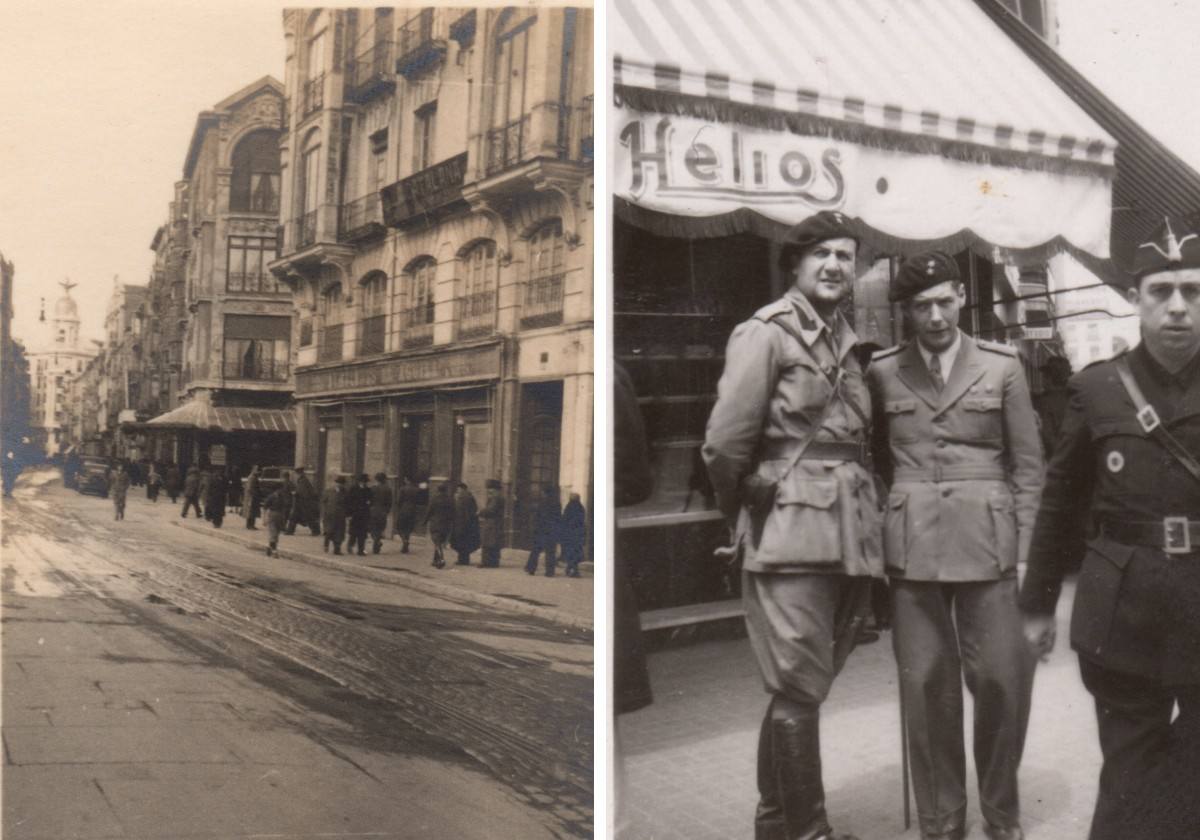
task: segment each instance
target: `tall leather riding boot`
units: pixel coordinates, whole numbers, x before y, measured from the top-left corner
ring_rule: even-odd
[[[757,756],[757,782],[760,798],[755,815],[755,840],[786,840],[782,808],[779,801],[778,788],[772,742],[772,711],[774,704],[774,699],[767,708],[761,725]]]
[[[826,818],[820,754],[819,721],[819,706],[794,703],[781,703],[776,701],[772,715],[771,732],[779,801],[782,807],[786,840],[820,840],[834,836]]]

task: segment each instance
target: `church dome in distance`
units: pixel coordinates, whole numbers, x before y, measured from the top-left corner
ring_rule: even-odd
[[[64,286],[64,295],[56,301],[54,309],[54,318],[57,320],[79,320],[79,315],[76,302],[70,295],[70,290],[75,284],[69,283],[59,284]]]

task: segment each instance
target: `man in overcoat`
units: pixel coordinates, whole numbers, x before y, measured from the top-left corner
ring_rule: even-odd
[[[359,475],[355,484],[347,493],[345,502],[348,519],[348,529],[349,539],[347,543],[347,553],[355,553],[359,556],[365,556],[365,547],[370,525],[372,491],[368,484],[369,476],[364,473]]]
[[[184,502],[181,514],[181,518],[186,518],[190,508],[194,507],[196,518],[202,517],[200,501],[202,495],[201,490],[201,477],[199,468],[193,465],[188,470],[186,477],[183,482],[183,489]]]
[[[346,532],[346,477],[338,474],[329,483],[323,492],[320,501],[321,528],[323,535],[323,549],[327,554],[332,546],[333,554],[341,554],[341,548]],[[300,505],[299,501],[293,501],[293,511]]]
[[[892,596],[893,638],[905,706],[915,796],[922,838],[958,840],[966,836],[966,764],[963,737],[963,678],[974,697],[974,749],[985,832],[992,840],[1021,839],[1017,776],[1028,720],[1034,658],[1024,638],[1017,600],[1017,568],[1027,552],[1042,483],[1043,463],[1037,420],[1017,349],[967,336],[957,327],[965,295],[956,261],[947,253],[926,251],[906,259],[893,281],[889,297],[902,305],[913,341],[875,354],[867,374],[874,411],[876,466],[889,484],[884,535],[885,558]]]
[[[785,295],[736,327],[729,339],[717,399],[708,422],[703,453],[719,505],[731,523],[743,567],[743,598],[750,641],[770,700],[761,729],[758,750],[759,803],[755,819],[755,840],[816,840],[836,837],[826,817],[820,755],[819,710],[854,641],[872,575],[882,575],[877,499],[867,463],[870,398],[854,348],[857,338],[837,307],[853,291],[858,241],[847,217],[824,210],[792,229],[780,252],[780,267],[790,285]]]
[[[501,493],[502,486],[500,480],[487,478],[485,503],[478,513],[481,546],[482,550],[481,567],[490,568],[499,567],[503,537],[504,499]]]
[[[1029,639],[1046,655],[1055,642],[1055,610],[1065,572],[1081,562],[1070,626],[1070,643],[1078,655],[1083,683],[1094,698],[1103,763],[1090,840],[1180,840],[1200,835],[1200,563],[1200,381],[1200,218],[1167,220],[1135,253],[1134,285],[1126,294],[1140,318],[1141,342],[1133,349],[1085,368],[1069,380],[1067,409],[1049,468],[1020,600]]]
[[[375,475],[375,484],[371,489],[370,514],[370,533],[373,545],[373,553],[378,555],[381,551],[383,536],[386,529],[387,519],[392,507],[393,495],[385,473],[380,472]]]
[[[296,478],[294,488],[293,508],[289,515],[286,534],[293,535],[297,524],[310,528],[312,536],[321,534],[321,517],[319,513],[320,507],[318,493],[310,480],[305,473],[304,467],[297,467],[295,471]]]

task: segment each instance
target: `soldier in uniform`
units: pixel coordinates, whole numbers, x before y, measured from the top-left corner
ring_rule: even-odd
[[[1132,350],[1090,366],[1070,379],[1068,407],[1049,468],[1020,599],[1027,637],[1045,656],[1055,644],[1054,614],[1065,570],[1081,561],[1069,636],[1078,655],[1083,683],[1094,698],[1103,763],[1090,837],[1094,840],[1150,837],[1165,840],[1197,836],[1200,814],[1196,792],[1200,769],[1200,463],[1200,221],[1194,218],[1168,221],[1135,253],[1135,286],[1126,293],[1139,314],[1142,341]]]
[[[855,639],[867,601],[871,575],[882,575],[877,499],[867,461],[870,400],[855,349],[856,337],[837,307],[852,292],[858,241],[846,217],[824,210],[792,229],[780,252],[780,267],[792,284],[784,296],[736,327],[729,340],[716,403],[708,421],[703,454],[720,507],[732,524],[743,567],[743,597],[749,636],[770,701],[763,721],[758,748],[759,804],[755,819],[755,840],[824,840],[835,837],[826,817],[820,757],[819,710]]]
[[[974,697],[974,747],[985,833],[993,840],[1021,839],[1017,776],[1028,721],[1034,660],[1024,638],[1017,600],[1017,566],[1028,550],[1044,469],[1035,411],[1017,351],[1005,345],[971,339],[956,326],[966,298],[955,259],[942,252],[927,252],[906,259],[893,282],[889,297],[902,305],[914,341],[875,354],[867,375],[874,409],[875,462],[889,487],[884,532],[884,553],[892,596],[893,639],[904,699],[915,794],[922,838],[956,840],[966,837],[966,794],[962,678]]]

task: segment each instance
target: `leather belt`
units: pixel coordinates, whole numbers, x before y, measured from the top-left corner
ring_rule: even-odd
[[[1158,548],[1169,554],[1181,554],[1200,553],[1200,520],[1179,516],[1174,516],[1152,521],[1128,522],[1104,517],[1100,522],[1101,532],[1107,537],[1120,543]]]
[[[952,480],[1007,480],[1007,473],[1002,466],[988,464],[948,464],[922,468],[908,467],[899,467],[894,470],[893,482],[934,482]]]
[[[843,441],[811,441],[804,450],[799,460],[851,461],[864,466],[868,463],[868,446],[865,442]],[[764,458],[769,459],[778,459],[794,457],[795,446],[790,444],[786,446],[768,446]]]

